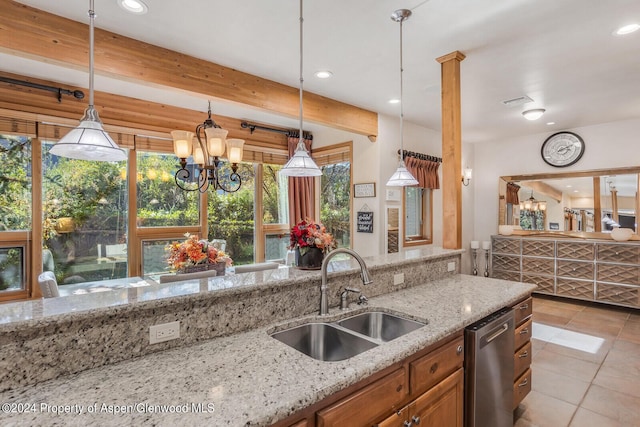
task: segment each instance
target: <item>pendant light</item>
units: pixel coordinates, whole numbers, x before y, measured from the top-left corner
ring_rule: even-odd
[[[313,160],[307,150],[304,142],[303,131],[303,20],[303,0],[300,0],[300,64],[299,106],[300,123],[299,138],[298,144],[293,155],[280,171],[280,175],[296,177],[306,177],[321,176],[322,172]]]
[[[397,169],[395,172],[387,182],[385,186],[392,187],[412,186],[419,184],[415,178],[407,169],[404,161],[403,138],[403,61],[402,48],[403,44],[402,39],[403,34],[402,30],[403,22],[409,18],[412,12],[407,9],[399,9],[392,13],[391,18],[394,21],[400,23],[400,147],[400,161]]]
[[[80,124],[65,135],[51,148],[50,153],[57,156],[82,160],[103,161],[126,161],[127,155],[104,130],[97,112],[94,107],[94,91],[93,87],[94,77],[94,21],[95,17],[94,6],[94,0],[90,0],[89,12],[90,24],[89,41],[90,45],[89,54],[89,104],[80,120]]]

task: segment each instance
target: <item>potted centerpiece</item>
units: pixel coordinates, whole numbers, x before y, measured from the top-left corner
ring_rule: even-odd
[[[178,274],[183,273],[188,273],[207,270],[216,270],[216,275],[220,276],[225,274],[225,268],[232,265],[232,259],[223,251],[217,248],[205,239],[198,239],[198,236],[185,233],[186,240],[182,242],[173,242],[165,247],[169,254],[167,261],[171,270]]]
[[[295,250],[296,265],[301,268],[306,269],[320,269],[325,254],[336,247],[336,242],[332,235],[326,231],[326,229],[321,223],[316,223],[312,220],[303,220],[291,229],[290,238],[290,244],[289,249]]]

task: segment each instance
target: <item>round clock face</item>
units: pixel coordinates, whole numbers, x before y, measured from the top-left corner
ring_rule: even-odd
[[[543,160],[548,164],[555,167],[566,167],[574,164],[584,155],[585,146],[584,142],[580,136],[571,132],[559,132],[552,135],[545,140],[542,146],[541,153]]]

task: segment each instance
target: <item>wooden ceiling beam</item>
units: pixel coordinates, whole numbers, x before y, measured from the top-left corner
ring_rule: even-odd
[[[208,98],[215,98],[231,101],[294,118],[299,117],[299,89],[285,85],[177,52],[96,28],[95,33],[95,69],[96,73],[142,84],[172,88]],[[62,17],[10,0],[0,0],[3,18],[0,24],[0,50],[8,53],[72,68],[87,70],[88,62],[88,25]],[[305,91],[304,98],[304,118],[308,121],[375,138],[378,126],[376,113]]]
[[[196,125],[206,120],[206,112],[198,111],[97,91],[94,94],[94,103],[102,121],[106,124],[127,128],[163,133],[170,139],[169,131],[177,129],[194,131]],[[0,77],[27,81],[45,86],[63,87],[72,91],[81,89],[85,94],[85,99],[79,100],[71,96],[63,96],[62,101],[58,103],[56,94],[23,86],[0,82],[0,108],[68,119],[80,120],[87,105],[88,89],[66,85],[55,82],[21,76],[0,71]],[[258,136],[251,134],[250,130],[241,127],[241,120],[224,116],[213,115],[215,122],[229,131],[229,138],[240,138],[256,146],[287,147],[287,139],[285,135],[269,132],[260,132]]]

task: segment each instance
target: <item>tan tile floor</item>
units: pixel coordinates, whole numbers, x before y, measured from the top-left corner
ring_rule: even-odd
[[[532,391],[514,412],[515,427],[640,427],[640,311],[563,299],[535,296],[533,308],[533,332]]]

